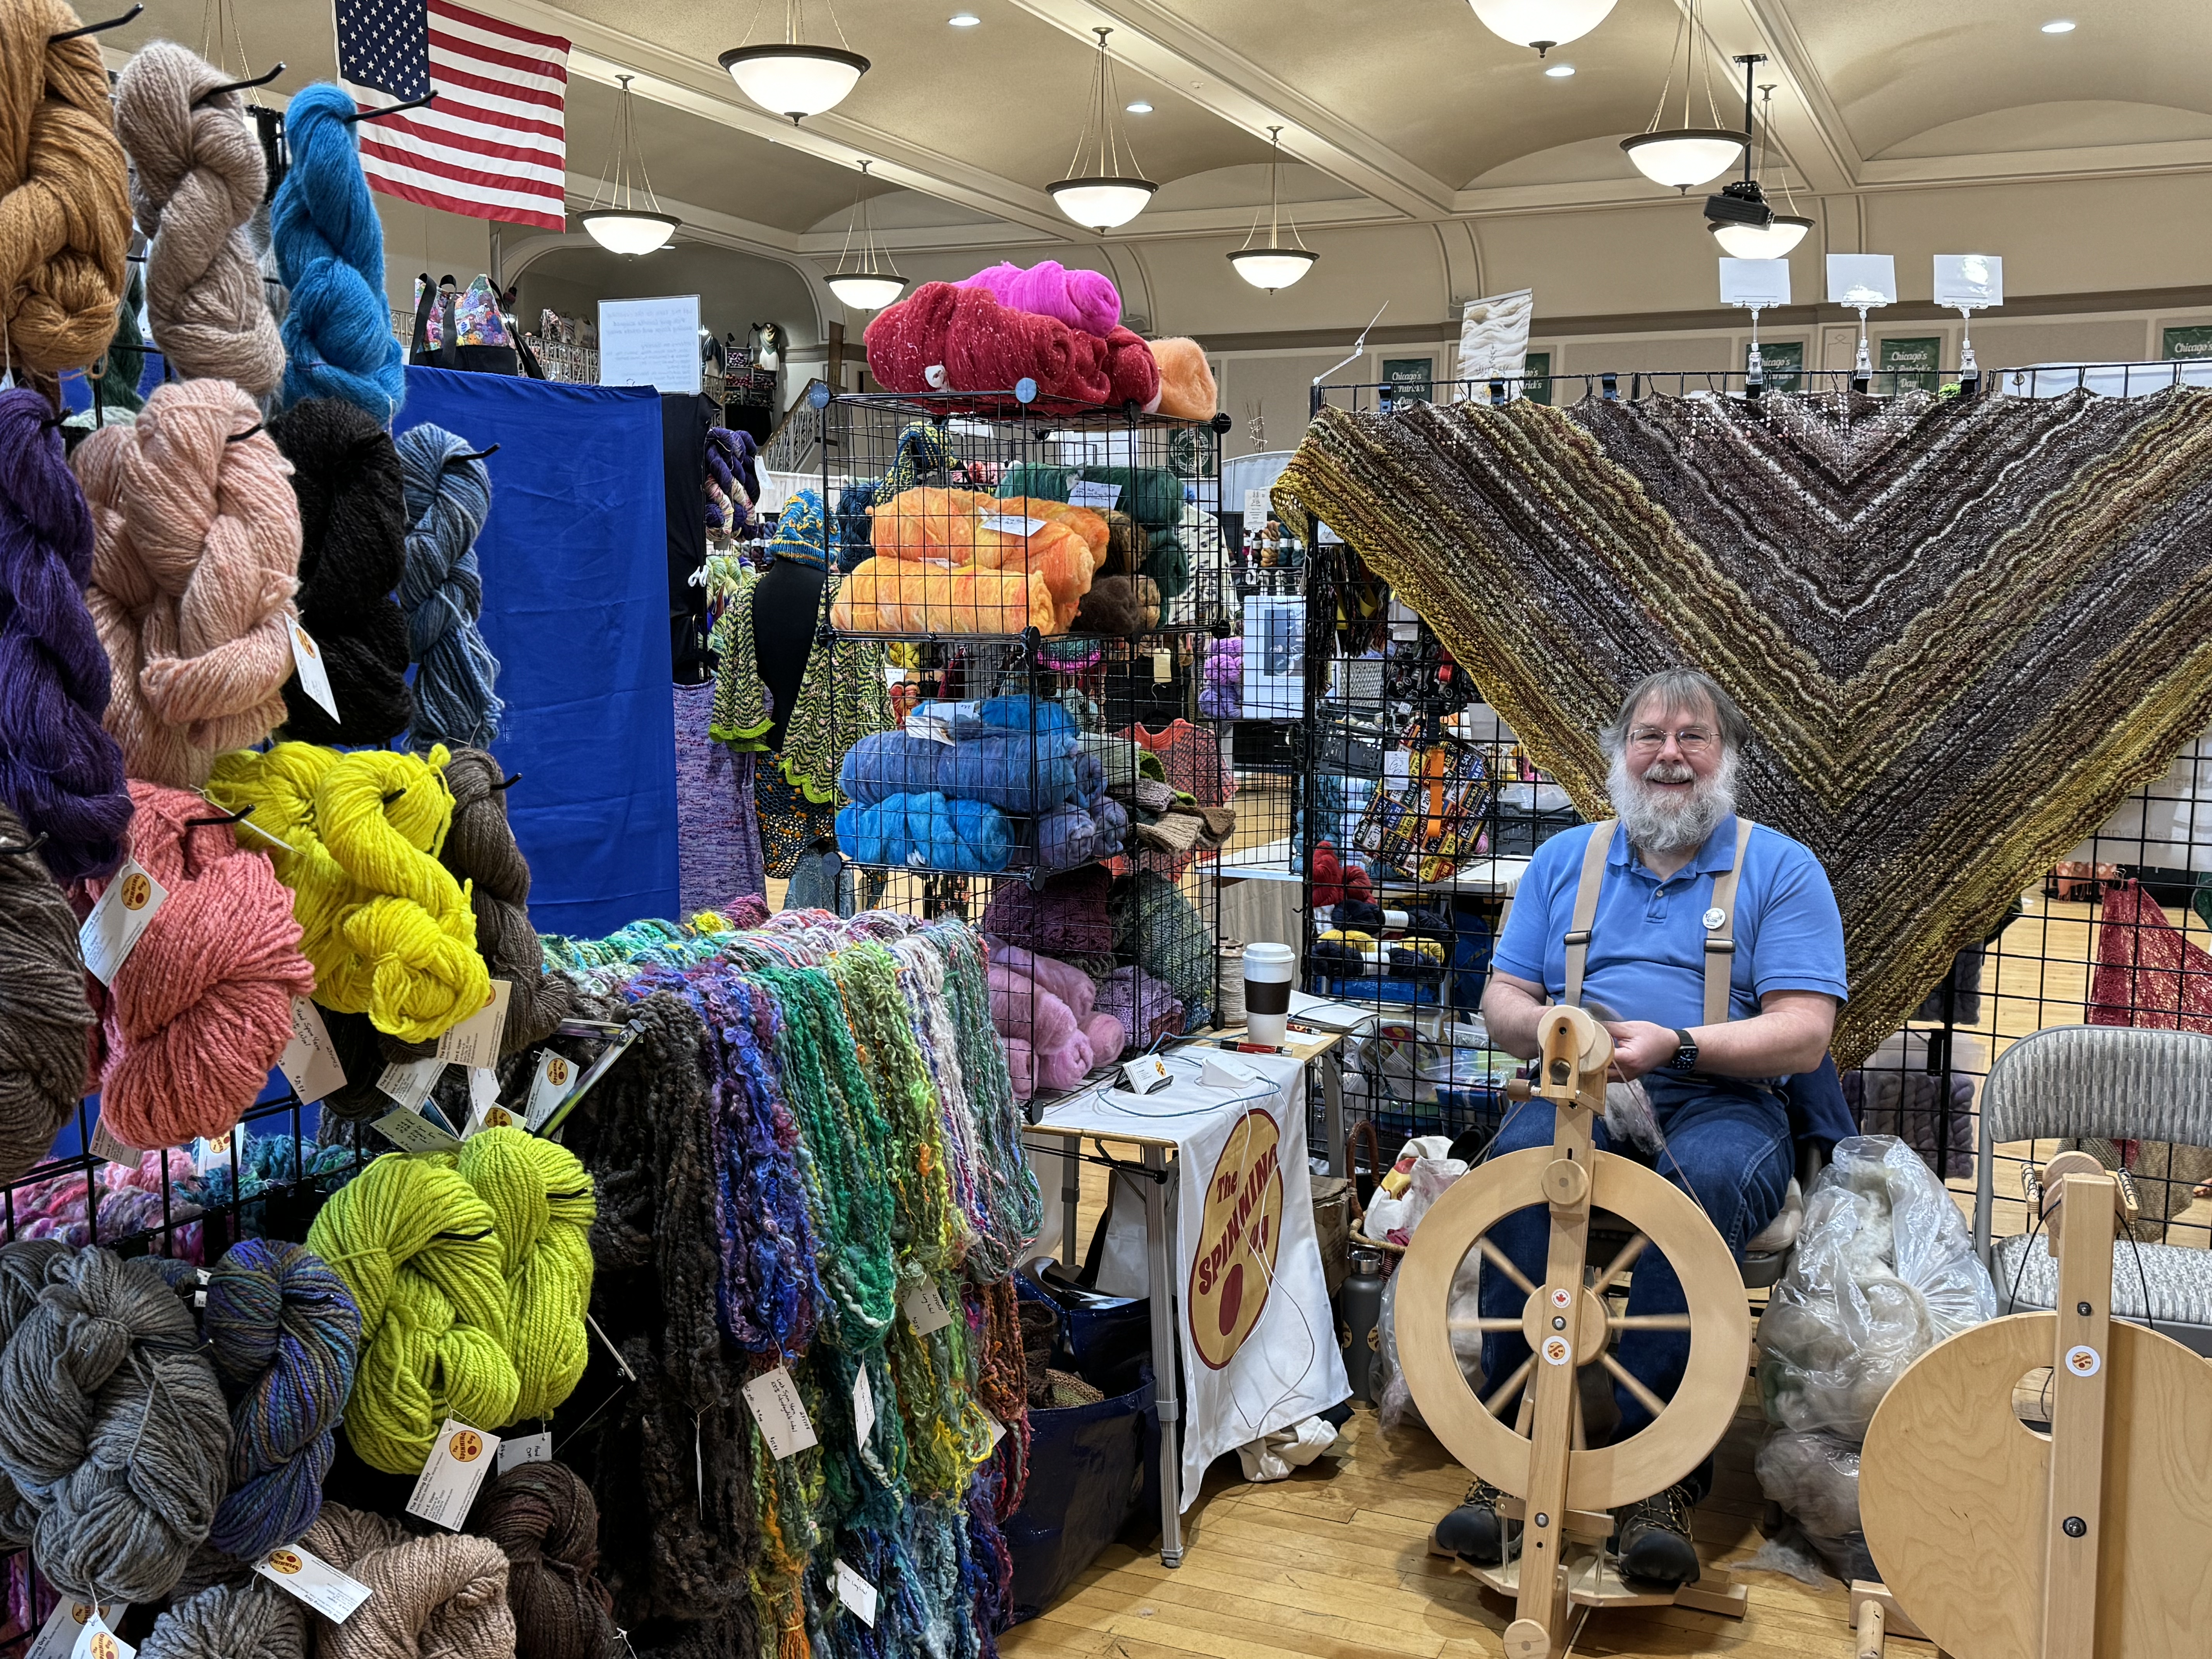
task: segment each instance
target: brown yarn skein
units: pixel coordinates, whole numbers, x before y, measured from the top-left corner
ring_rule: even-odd
[[[42,1160],[88,1086],[91,1033],[97,1021],[87,1000],[76,919],[36,852],[0,853],[0,1181],[11,1181]],[[31,838],[20,817],[0,805],[0,848],[27,848]]]
[[[472,1528],[500,1547],[508,1559],[508,1601],[515,1620],[517,1659],[604,1659],[613,1642],[610,1595],[597,1577],[599,1515],[588,1486],[563,1463],[544,1462],[517,1466],[489,1485],[475,1509]]]
[[[198,106],[196,99],[231,78],[184,46],[157,40],[141,49],[121,72],[117,87],[117,125],[131,164],[131,198],[139,224],[153,240],[147,260],[147,290],[151,333],[179,377],[230,380],[257,398],[273,391],[281,380],[286,356],[276,320],[270,313],[253,249],[245,227],[259,205],[266,187],[266,166],[258,137],[243,118],[238,94],[226,92]]]
[[[494,756],[480,749],[465,748],[454,751],[442,770],[456,802],[453,822],[441,854],[441,861],[457,878],[471,883],[477,942],[492,976],[514,981],[500,1048],[502,1059],[544,1041],[574,1005],[574,986],[567,978],[544,972],[543,948],[526,908],[532,873],[508,823],[502,771]]]
[[[78,15],[61,0],[14,0],[0,9],[0,330],[6,333],[6,357],[17,373],[46,377],[97,359],[113,333],[127,270],[125,257],[131,223],[124,152],[116,138],[105,67],[95,36],[52,42],[49,37],[80,27]]]
[[[318,1620],[315,1644],[318,1659],[503,1659],[515,1651],[515,1625],[507,1598],[507,1560],[497,1546],[486,1539],[463,1534],[413,1535],[391,1518],[325,1501],[301,1545],[370,1589],[372,1596],[341,1625]]]

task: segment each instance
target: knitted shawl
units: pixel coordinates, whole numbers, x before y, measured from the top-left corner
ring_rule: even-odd
[[[817,641],[803,672],[795,706],[786,725],[781,763],[786,779],[815,803],[842,802],[836,781],[845,754],[856,742],[895,725],[884,672],[885,646],[882,641],[839,640],[833,642]],[[753,607],[759,577],[749,569],[740,575],[738,592],[727,603],[709,638],[719,660],[709,736],[741,751],[765,750],[764,736],[775,719],[770,696],[758,670]]]

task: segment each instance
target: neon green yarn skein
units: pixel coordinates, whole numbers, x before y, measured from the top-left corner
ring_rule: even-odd
[[[596,1213],[592,1180],[573,1152],[513,1127],[483,1130],[463,1143],[457,1154],[458,1170],[492,1214],[509,1302],[513,1357],[520,1387],[511,1417],[489,1425],[547,1416],[573,1392],[586,1365],[587,1343],[584,1320],[593,1275],[588,1235]]]
[[[422,1158],[392,1152],[374,1160],[356,1179],[331,1196],[308,1231],[308,1247],[335,1267],[354,1294],[362,1318],[360,1363],[343,1419],[348,1438],[366,1463],[389,1473],[410,1474],[421,1469],[447,1416],[485,1430],[512,1421],[520,1384],[513,1358],[510,1299],[493,1209],[458,1172],[451,1156]]]

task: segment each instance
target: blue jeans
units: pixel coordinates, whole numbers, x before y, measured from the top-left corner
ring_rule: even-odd
[[[1656,1164],[1662,1174],[1698,1202],[1740,1262],[1745,1247],[1778,1213],[1794,1170],[1793,1146],[1786,1108],[1778,1096],[1758,1085],[1721,1079],[1652,1076],[1644,1079],[1668,1149]],[[1662,1400],[1670,1400],[1683,1375],[1691,1344],[1686,1332],[1636,1330],[1622,1333],[1615,1355],[1621,1365]],[[1541,1285],[1545,1276],[1549,1232],[1547,1208],[1539,1201],[1504,1218],[1489,1236],[1533,1284]],[[1680,1313],[1687,1307],[1674,1270],[1656,1248],[1647,1248],[1633,1266],[1626,1311],[1632,1315]],[[1549,1104],[1534,1099],[1520,1106],[1498,1136],[1490,1156],[1551,1146],[1555,1129]],[[1480,1273],[1480,1310],[1486,1317],[1520,1316],[1527,1297],[1504,1274],[1486,1266]],[[1510,1376],[1529,1354],[1522,1335],[1515,1332],[1485,1336],[1483,1369],[1492,1387]],[[1651,1416],[1626,1390],[1615,1384],[1620,1422],[1613,1439],[1624,1439],[1648,1425]],[[1712,1464],[1709,1457],[1686,1481],[1694,1503],[1710,1490]],[[1602,1121],[1592,1126],[1595,1146],[1613,1152]]]

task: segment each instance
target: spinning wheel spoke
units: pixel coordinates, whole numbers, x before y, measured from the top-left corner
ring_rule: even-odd
[[[1538,1289],[1504,1254],[1486,1235],[1475,1242],[1486,1261],[1504,1273],[1525,1295],[1534,1296]]]
[[[1593,1287],[1593,1293],[1601,1297],[1632,1266],[1650,1243],[1646,1235],[1639,1231],[1629,1239],[1600,1276]]]
[[[1607,1371],[1655,1419],[1667,1409],[1666,1404],[1640,1380],[1637,1378],[1608,1352],[1600,1355],[1601,1362]]]
[[[1676,1314],[1636,1316],[1615,1316],[1607,1320],[1608,1330],[1689,1331],[1692,1328],[1690,1316],[1686,1313]]]
[[[1490,1333],[1517,1332],[1522,1328],[1523,1321],[1518,1316],[1485,1316],[1448,1320],[1448,1328],[1455,1334],[1472,1332]]]
[[[1532,1371],[1535,1360],[1532,1353],[1509,1377],[1504,1383],[1484,1401],[1486,1409],[1494,1417],[1500,1415],[1505,1407],[1510,1404],[1517,1395]]]
[[[1580,1392],[1577,1388],[1572,1407],[1571,1427],[1571,1444],[1573,1450],[1581,1451],[1588,1449]]]

